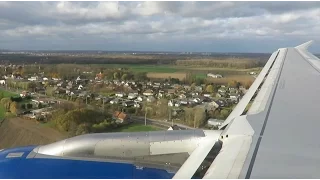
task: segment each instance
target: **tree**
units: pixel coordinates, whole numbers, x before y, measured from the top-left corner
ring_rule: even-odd
[[[228,110],[224,109],[222,111],[221,109],[220,115],[220,119],[225,119],[229,116],[230,112]]]
[[[42,103],[39,103],[38,106],[39,110],[40,109],[44,107]]]
[[[36,86],[37,87],[36,83],[32,82],[31,81],[28,85],[28,89],[31,91],[35,91]]]
[[[4,93],[2,91],[0,94],[0,101],[3,97],[4,99]]]
[[[17,112],[17,102],[13,102],[11,103],[10,104],[10,112],[14,114],[18,113]]]
[[[123,80],[127,80],[128,74],[123,74],[121,78]]]
[[[86,134],[90,132],[90,131],[89,127],[90,128],[89,124],[85,123],[81,124],[80,124],[77,129],[75,133],[75,135],[79,135]]]
[[[157,105],[157,109],[156,113],[158,117],[167,117],[168,113],[168,100],[163,98],[164,99],[159,99]]]
[[[249,89],[253,82],[251,81],[247,81],[244,83],[244,87],[247,89]]]
[[[191,89],[194,90],[196,86],[196,83],[192,83],[191,85]]]
[[[235,88],[236,86],[237,88],[237,83],[238,85],[237,81],[233,80],[232,80],[228,82],[228,86],[231,87]]]
[[[204,110],[205,109],[200,108],[196,108],[194,112],[194,125],[195,129],[197,126],[197,128],[204,124],[205,124],[206,118],[206,114]]]
[[[24,104],[21,104],[21,109],[26,109],[26,104],[22,103]]]
[[[45,91],[46,95],[51,96],[53,95],[54,89],[55,88],[47,86]]]
[[[6,111],[9,111],[10,109],[10,103],[12,102],[10,98],[2,98],[0,102],[1,102],[1,104],[5,107]]]
[[[119,76],[118,72],[115,72],[113,75],[114,80],[115,79],[119,79]]]
[[[32,109],[33,105],[32,107],[32,104],[28,103],[26,107],[28,108],[26,109]]]
[[[208,85],[206,88],[206,92],[211,93],[215,92],[214,91],[214,89],[213,85]]]

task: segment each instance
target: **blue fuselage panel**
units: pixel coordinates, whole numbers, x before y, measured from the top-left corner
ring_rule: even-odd
[[[49,178],[58,179],[62,178],[66,179],[70,178],[83,179],[97,178],[110,179],[165,179],[172,178],[174,174],[161,169],[149,168],[144,167],[138,169],[135,165],[126,163],[101,162],[77,160],[55,159],[31,158],[26,159],[26,156],[34,149],[34,145],[28,147],[10,149],[0,152],[0,178],[29,178],[33,179],[44,178]],[[20,153],[23,152],[22,157],[8,157],[8,154]]]

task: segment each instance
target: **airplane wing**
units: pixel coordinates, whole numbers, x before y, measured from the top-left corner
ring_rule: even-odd
[[[226,129],[221,133],[224,137],[222,148],[204,178],[282,178],[320,178],[320,173],[318,169],[320,165],[319,144],[316,139],[319,135],[318,127],[320,126],[319,115],[319,109],[316,104],[320,99],[319,94],[320,90],[320,86],[318,82],[320,75],[320,60],[306,50],[311,45],[312,40],[296,47],[283,48],[279,49],[272,54],[266,65],[246,95],[221,127],[221,129]],[[240,115],[254,92],[256,94],[251,107],[246,115]],[[239,121],[249,123],[252,130],[244,130]]]
[[[198,129],[190,130],[126,133],[107,133],[89,134],[78,136],[43,146],[32,146],[10,149],[0,150],[0,178],[140,178],[171,178],[178,179],[201,178],[207,179],[242,178],[319,178],[320,156],[318,152],[320,148],[316,140],[319,135],[318,128],[320,124],[318,111],[318,107],[313,102],[320,102],[320,86],[317,82],[320,76],[320,60],[306,50],[312,41],[296,47],[281,48],[274,52],[250,88],[226,120],[218,130],[202,130]],[[247,113],[243,113],[250,101],[252,104]]]

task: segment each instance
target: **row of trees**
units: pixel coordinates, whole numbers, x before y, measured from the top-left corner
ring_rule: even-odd
[[[188,65],[188,66],[192,65],[203,66],[219,68],[235,68],[240,69],[244,68],[245,69],[257,67],[259,66],[259,62],[254,60],[248,59],[236,59],[222,60],[218,60],[206,59],[208,60],[202,59],[198,59],[194,60],[177,60],[176,63],[178,65]]]
[[[6,112],[10,112],[14,114],[16,114],[18,109],[18,103],[14,101],[13,101],[9,98],[2,98],[0,101],[1,104],[4,108]]]

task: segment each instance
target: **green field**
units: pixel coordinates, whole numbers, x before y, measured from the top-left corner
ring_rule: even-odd
[[[5,109],[1,104],[0,107],[0,123],[5,116]]]
[[[149,131],[153,131],[162,130],[153,126],[147,125],[147,126],[140,124],[130,124],[130,125],[122,127],[118,129],[115,130],[118,132],[138,132]]]
[[[198,73],[197,75],[196,73],[196,78],[200,78],[204,79],[207,78],[207,74],[202,73]]]
[[[6,91],[2,89],[0,89],[0,93],[3,93],[4,97],[6,97],[17,96],[18,94],[12,92]]]
[[[179,70],[174,67],[169,65],[145,65],[127,64],[108,64],[107,67],[114,68],[127,68],[132,71],[135,72],[146,72],[146,73],[150,72],[167,73],[171,73],[176,72]]]

